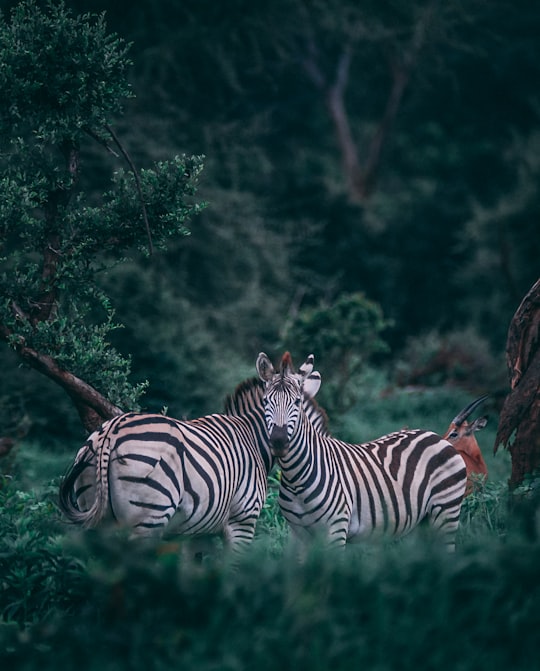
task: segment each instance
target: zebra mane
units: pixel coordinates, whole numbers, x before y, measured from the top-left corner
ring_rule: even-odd
[[[281,380],[283,380],[288,369],[291,373],[294,369],[291,355],[289,351],[286,351],[283,356],[281,360],[280,367],[280,376]]]
[[[265,385],[258,377],[254,377],[245,380],[238,384],[234,392],[226,397],[224,404],[224,414],[231,416],[240,416],[250,412],[257,408],[262,409],[262,402]],[[324,409],[312,398],[304,398],[304,408],[306,413],[314,428],[322,435],[330,435],[328,427],[328,416]]]
[[[224,414],[232,416],[237,416],[248,412],[255,407],[262,407],[262,401],[264,390],[264,384],[258,377],[253,377],[245,380],[238,384],[234,392],[226,397],[224,404]]]

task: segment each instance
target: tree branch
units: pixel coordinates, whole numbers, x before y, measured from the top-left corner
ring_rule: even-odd
[[[345,105],[345,92],[348,82],[352,51],[348,46],[341,54],[337,64],[335,81],[333,85],[328,88],[326,98],[327,107],[334,125],[342,157],[344,169],[348,184],[349,193],[353,196],[357,184],[361,178],[361,171],[357,145],[354,140]]]
[[[49,193],[48,201],[45,215],[47,234],[46,242],[43,252],[43,265],[39,300],[34,302],[30,321],[35,325],[39,322],[51,320],[55,316],[57,307],[58,291],[54,281],[57,275],[57,270],[62,240],[59,232],[58,221],[60,208],[66,208],[72,196],[74,188],[78,181],[80,158],[78,146],[71,140],[66,140],[61,144],[60,149],[64,157],[67,171],[70,177],[71,182],[68,188],[62,186]]]
[[[334,126],[345,172],[350,197],[353,202],[364,202],[373,192],[382,157],[382,153],[397,115],[407,86],[421,50],[425,43],[437,0],[433,0],[422,12],[416,23],[408,46],[402,55],[401,60],[395,63],[393,69],[393,80],[382,117],[369,143],[365,159],[361,161],[358,148],[354,140],[345,104],[345,95],[349,80],[349,72],[353,54],[353,45],[357,39],[348,42],[343,49],[337,61],[333,83],[329,85],[319,64],[318,54],[312,35],[307,42],[306,55],[301,61],[304,69],[309,78],[325,97],[325,102]]]
[[[38,352],[32,348],[27,346],[22,336],[15,345],[15,349],[20,358],[30,367],[43,374],[61,386],[68,394],[75,404],[84,426],[89,432],[94,430],[105,420],[122,413],[122,409],[111,403],[93,387],[76,376],[60,367],[53,357]],[[8,341],[14,336],[8,328],[0,324],[0,337]]]
[[[135,180],[140,202],[148,239],[149,247],[149,254],[153,255],[153,245],[149,222],[146,208],[142,192],[142,189],[139,175],[137,170],[128,153],[123,146],[112,128],[108,125],[106,125],[107,130],[110,134],[121,153],[129,165]]]
[[[404,53],[400,62],[396,63],[393,69],[393,83],[386,104],[382,119],[370,142],[360,181],[355,186],[355,195],[362,200],[368,197],[374,189],[381,160],[383,148],[387,141],[394,122],[396,118],[407,86],[409,82],[420,52],[424,45],[429,26],[434,11],[435,1],[427,6],[417,22],[408,48]]]

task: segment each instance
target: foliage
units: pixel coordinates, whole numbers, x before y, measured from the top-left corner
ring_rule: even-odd
[[[201,157],[179,156],[136,173],[117,170],[99,205],[91,204],[79,190],[82,156],[90,140],[127,155],[109,124],[131,92],[127,79],[128,45],[118,36],[107,33],[103,16],[81,15],[74,18],[62,3],[47,2],[43,10],[31,0],[19,4],[11,13],[11,20],[0,21],[0,85],[5,94],[0,103],[0,203],[1,272],[0,277],[0,321],[3,337],[17,350],[23,347],[53,358],[58,365],[96,388],[117,405],[133,408],[146,385],[129,382],[130,360],[109,345],[108,335],[118,327],[110,300],[98,283],[99,274],[119,263],[131,250],[147,250],[149,244],[163,249],[168,239],[188,234],[184,222],[203,207],[191,201],[202,166]]]
[[[463,537],[456,553],[450,556],[422,540],[369,547],[339,555],[313,550],[301,566],[287,548],[273,549],[257,541],[235,570],[217,557],[200,564],[168,552],[168,545],[135,544],[116,531],[69,533],[60,527],[48,497],[19,491],[16,483],[3,481],[0,496],[3,511],[0,536],[1,590],[0,659],[4,665],[43,670],[74,665],[82,669],[116,669],[129,663],[131,669],[170,668],[171,664],[204,669],[273,668],[348,668],[352,665],[388,669],[404,664],[426,670],[452,659],[463,669],[527,669],[534,665],[540,596],[536,579],[540,548],[537,540],[526,541],[517,534],[501,543],[495,526],[475,538]]]
[[[128,45],[118,36],[108,34],[103,16],[92,18],[89,14],[73,17],[61,3],[47,2],[47,8],[42,12],[32,0],[26,0],[13,8],[10,23],[3,21],[0,27],[0,60],[3,65],[0,71],[0,86],[4,94],[0,106],[0,129],[9,136],[20,138],[30,130],[35,142],[30,145],[40,154],[43,150],[43,143],[60,144],[68,138],[72,139],[83,129],[102,132],[112,113],[120,111],[123,98],[132,94],[125,75],[130,62],[127,57]]]
[[[473,541],[482,538],[497,537],[504,538],[507,532],[508,510],[510,503],[507,481],[490,481],[486,482],[476,481],[473,493],[464,499],[461,515],[461,525],[459,531],[459,537],[461,541]]]
[[[0,480],[0,534],[1,538],[0,567],[2,578],[0,590],[0,615],[3,621],[18,622],[21,626],[44,620],[71,604],[73,595],[77,591],[78,571],[76,560],[63,555],[55,537],[61,530],[53,500],[56,493],[56,487],[51,486],[47,492],[25,491],[17,488],[8,477],[2,476]]]
[[[148,406],[174,405],[170,397],[178,397],[178,413],[191,414],[219,410],[208,378],[199,371],[213,369],[218,390],[228,386],[235,366],[252,368],[256,352],[275,346],[299,300],[311,307],[360,292],[377,303],[393,326],[384,334],[394,363],[409,339],[436,333],[478,333],[478,343],[489,342],[497,385],[504,386],[503,350],[508,324],[520,298],[536,278],[538,250],[538,88],[538,10],[523,0],[466,3],[412,3],[303,2],[296,0],[250,3],[240,0],[221,5],[209,0],[118,2],[67,0],[73,16],[58,4],[38,3],[20,29],[20,35],[31,35],[47,54],[46,67],[35,67],[37,53],[22,54],[3,22],[2,29],[14,52],[3,52],[13,74],[19,63],[31,63],[12,92],[19,108],[37,114],[29,105],[41,101],[31,82],[41,82],[47,99],[69,84],[76,94],[62,98],[61,125],[43,125],[44,132],[57,133],[74,120],[84,162],[67,209],[77,212],[76,193],[81,187],[92,226],[106,225],[92,208],[104,205],[102,193],[110,190],[111,154],[105,163],[102,145],[83,130],[86,118],[93,134],[119,152],[105,126],[113,120],[136,165],[169,160],[170,155],[207,155],[201,196],[211,202],[190,237],[169,238],[167,252],[160,252],[155,273],[147,272],[148,260],[136,254],[130,263],[131,284],[122,280],[122,264],[95,275],[98,297],[88,299],[92,309],[86,314],[67,313],[64,293],[60,297],[66,319],[108,328],[120,323],[127,328],[107,332],[106,340],[131,363],[133,381],[149,379],[157,389],[148,396]],[[382,119],[394,77],[407,55],[419,16],[429,7],[434,11],[385,146],[372,196],[362,204],[349,202],[340,153],[326,99],[305,66],[316,64],[329,86],[335,79],[344,48],[350,49],[349,76],[344,96],[351,133],[362,161]],[[72,184],[62,150],[42,152],[23,115],[18,120],[22,141],[41,157],[44,169],[55,168],[59,185]],[[48,187],[43,181],[23,193],[11,175],[0,208],[34,202]],[[36,422],[55,430],[57,420],[38,382],[29,404]],[[126,208],[134,219],[135,247],[148,245],[137,194]],[[157,295],[141,281],[158,282],[164,291],[148,325],[137,307]],[[36,15],[45,19],[53,38],[59,25],[67,31],[62,46],[36,33]],[[52,74],[54,43],[67,67],[57,84]],[[106,10],[107,24],[122,38],[106,33],[103,17],[86,15],[87,9]],[[128,391],[108,377],[95,385],[115,386],[117,400]],[[99,354],[102,369],[114,367],[109,349]],[[66,356],[80,361],[83,374],[91,363],[78,351]],[[129,251],[112,249],[105,261],[121,260]],[[108,113],[91,108],[93,91]],[[102,334],[89,331],[87,352]],[[470,389],[469,369],[459,367],[464,384]],[[77,34],[92,48],[76,50]],[[118,94],[100,83],[111,76]],[[15,161],[15,144],[1,160]],[[85,67],[94,87],[84,89]],[[131,174],[124,173],[127,191],[133,189]],[[8,197],[11,186],[16,185],[20,198]],[[32,259],[39,271],[41,248]],[[63,348],[64,330],[53,343]],[[108,308],[99,303],[102,294],[110,298]],[[85,344],[82,326],[75,339]],[[127,376],[119,361],[119,381]],[[0,103],[5,114],[10,95]],[[159,197],[171,195],[166,185]]]
[[[294,343],[295,350],[302,353],[303,358],[310,353],[316,353],[317,366],[322,368],[326,375],[320,402],[330,411],[341,413],[356,400],[351,383],[375,354],[387,351],[387,347],[381,335],[388,326],[388,322],[383,318],[380,306],[369,300],[361,293],[339,295],[335,301],[323,303],[315,308],[303,308],[285,328],[282,337],[284,343]]]
[[[473,325],[500,350],[515,303],[536,277],[533,259],[538,243],[533,132],[538,125],[536,80],[539,71],[534,29],[540,18],[524,1],[468,2],[466,7],[452,3],[378,3],[281,1],[256,3],[232,2],[224,9],[211,2],[184,2],[140,3],[137,16],[116,9],[112,17],[140,43],[144,57],[135,70],[144,92],[135,111],[135,133],[141,145],[159,146],[155,138],[142,137],[149,115],[153,117],[161,142],[200,147],[209,158],[207,182],[225,187],[212,201],[219,211],[228,211],[226,195],[231,190],[249,202],[256,193],[261,232],[277,227],[284,237],[282,254],[292,245],[294,260],[290,268],[293,300],[298,286],[314,303],[322,297],[363,290],[395,322],[391,343],[397,349],[408,334]],[[434,10],[425,49],[420,54],[379,173],[379,187],[368,203],[361,207],[348,202],[338,146],[328,115],[327,100],[308,77],[306,62],[317,57],[323,78],[332,83],[345,45],[351,52],[349,85],[346,91],[346,109],[360,153],[364,150],[380,121],[389,95],[389,82],[414,31],[415,20],[428,5]],[[500,89],[513,93],[498,103],[504,113],[494,115],[492,102]],[[249,249],[242,247],[236,257],[258,254],[259,244],[250,240]],[[213,250],[215,239],[208,230],[203,241]],[[198,58],[194,67],[188,55],[197,48]],[[159,116],[155,110],[155,100],[161,101]],[[269,319],[259,325],[264,334]]]
[[[496,389],[504,384],[502,367],[495,357],[487,339],[479,335],[475,329],[470,327],[463,329],[450,330],[443,332],[431,331],[407,339],[402,350],[399,358],[395,363],[394,381],[401,386],[421,386],[436,387],[447,384],[465,386],[475,390],[483,389],[490,390]]]

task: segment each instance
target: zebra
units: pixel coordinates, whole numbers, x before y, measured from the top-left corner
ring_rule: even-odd
[[[321,375],[313,370],[314,358],[311,354],[295,374],[291,356],[286,351],[277,372],[265,353],[259,353],[256,364],[258,375],[265,385],[264,404],[272,454],[277,458],[281,471],[279,502],[281,512],[289,524],[293,536],[302,546],[315,537],[322,538],[325,545],[343,547],[349,541],[357,541],[383,533],[396,537],[406,535],[425,518],[440,535],[450,551],[454,550],[461,506],[466,486],[466,469],[464,461],[451,444],[433,432],[420,430],[401,430],[364,444],[349,444],[313,430],[302,409],[305,398],[314,396],[320,387]]]
[[[268,475],[275,461],[270,449],[262,404],[263,386],[257,378],[242,382],[225,402],[225,414],[214,414],[191,420],[181,421],[161,414],[125,413],[106,421],[82,446],[60,484],[59,507],[67,519],[86,528],[92,528],[109,519],[131,530],[131,535],[137,537],[161,536],[166,529],[185,536],[221,535],[227,547],[237,551],[248,545],[253,538],[257,521],[266,498]],[[321,432],[326,430],[326,415],[315,402],[307,401],[308,413]]]

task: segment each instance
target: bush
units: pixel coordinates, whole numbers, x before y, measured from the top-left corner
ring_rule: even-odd
[[[457,385],[467,389],[493,389],[500,385],[505,386],[502,374],[504,370],[503,362],[496,362],[487,339],[480,337],[473,328],[448,332],[431,331],[422,335],[408,338],[406,344],[395,365],[395,382],[400,386],[440,386],[446,384]],[[493,371],[501,371],[498,375]]]
[[[111,529],[87,532],[65,526],[56,511],[57,480],[24,490],[16,477],[0,480],[0,662],[4,667],[46,671],[63,667],[85,670],[197,668],[205,671],[245,669],[344,669],[445,668],[451,658],[453,667],[464,670],[528,669],[534,666],[540,617],[540,588],[537,578],[540,547],[537,537],[508,532],[508,489],[503,482],[489,482],[465,502],[457,551],[452,556],[417,532],[400,541],[357,545],[339,553],[313,548],[303,565],[298,564],[277,504],[279,474],[271,475],[268,499],[260,519],[255,542],[234,567],[220,551],[207,555],[201,564],[182,551],[183,542],[130,542],[123,532]],[[27,472],[33,450],[24,449],[16,473]]]
[[[64,529],[58,519],[54,502],[58,488],[52,486],[46,493],[27,492],[17,489],[10,478],[3,477],[0,481],[0,569],[1,580],[0,601],[0,615],[6,622],[16,622],[21,626],[45,621],[55,613],[63,613],[71,604],[78,587],[78,577],[81,573],[77,561],[63,554],[56,536]]]
[[[324,383],[321,392],[321,403],[331,412],[341,413],[352,405],[356,400],[356,386],[354,381],[365,368],[370,359],[376,354],[387,351],[387,346],[381,335],[390,324],[384,318],[380,306],[367,298],[361,293],[341,294],[332,304],[322,303],[317,308],[308,308],[301,310],[286,328],[282,340],[286,342],[292,342],[304,358],[311,353],[316,354],[316,366],[322,369]]]
[[[496,540],[464,546],[452,557],[422,542],[378,547],[364,552],[338,554],[313,551],[301,567],[287,551],[273,559],[256,547],[246,555],[237,570],[216,561],[199,565],[156,554],[152,546],[133,546],[121,537],[103,533],[80,536],[70,550],[81,557],[78,573],[67,574],[73,593],[67,612],[41,610],[41,618],[21,631],[5,625],[0,628],[2,663],[42,670],[76,665],[78,669],[163,669],[167,668],[232,669],[344,669],[445,668],[450,658],[455,669],[527,669],[533,667],[537,652],[537,632],[540,621],[540,588],[536,579],[540,545],[518,541],[509,546]]]

